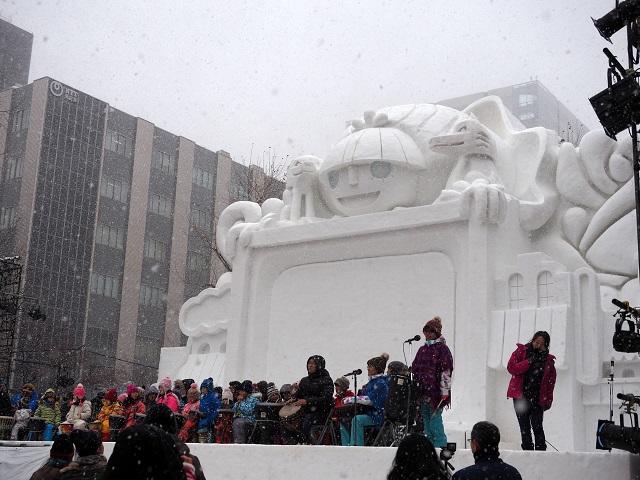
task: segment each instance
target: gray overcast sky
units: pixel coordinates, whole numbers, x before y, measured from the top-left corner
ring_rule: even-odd
[[[132,1],[114,0],[56,1],[15,0],[0,2],[0,15],[35,35],[30,80],[50,76],[213,150],[226,149],[239,161],[247,158],[254,142],[254,158],[270,146],[278,155],[311,153],[323,156],[343,130],[345,121],[361,115],[364,110],[397,104],[430,102],[539,78],[572,112],[593,129],[599,126],[586,98],[606,87],[606,59],[600,50],[607,45],[594,28],[589,16],[600,17],[615,5],[614,0],[533,0],[305,1]],[[615,50],[625,64],[624,33],[614,36]]]

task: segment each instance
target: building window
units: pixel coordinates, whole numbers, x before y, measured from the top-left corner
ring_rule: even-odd
[[[527,113],[520,114],[519,117],[520,120],[530,120],[535,118],[535,113],[531,112],[527,112]]]
[[[167,246],[166,243],[157,240],[146,238],[144,246],[144,256],[147,258],[151,258],[163,262],[165,259]]]
[[[172,201],[166,197],[159,195],[155,194],[151,194],[149,198],[149,211],[166,217],[171,219],[172,213]]]
[[[211,230],[211,216],[210,212],[196,209],[192,209],[191,214],[191,226],[207,231]]]
[[[96,243],[109,246],[114,248],[123,249],[124,229],[119,228],[99,223],[97,226],[96,239]]]
[[[523,107],[535,104],[537,98],[535,95],[531,94],[519,94],[518,99],[518,103],[519,107]]]
[[[143,284],[140,285],[139,302],[142,305],[152,307],[162,307],[164,303],[166,295],[165,291],[159,288]]]
[[[514,274],[510,276],[508,284],[509,284],[509,309],[519,309],[523,306],[524,300],[523,282],[523,278],[521,274]]]
[[[174,175],[175,171],[175,157],[166,152],[160,151],[154,151],[152,164],[153,168],[166,174],[170,175]]]
[[[128,197],[128,187],[127,183],[120,179],[104,176],[101,182],[101,195],[123,203],[127,203]]]
[[[552,304],[554,299],[553,292],[553,286],[554,282],[552,274],[548,271],[542,271],[538,276],[537,282],[537,286],[538,306],[541,307],[548,306]]]
[[[107,130],[105,142],[105,148],[111,151],[124,156],[131,159],[133,150],[133,143],[132,139],[112,130]]]
[[[205,170],[195,167],[192,173],[192,182],[195,184],[213,191],[213,175],[209,172]]]
[[[90,293],[110,298],[117,299],[119,294],[119,278],[111,276],[99,274],[95,272],[91,274]]]
[[[205,255],[195,252],[189,251],[187,261],[187,266],[190,270],[199,271],[209,271],[209,258]]]
[[[15,227],[16,223],[16,214],[15,207],[0,207],[0,230],[9,229]]]
[[[12,132],[17,132],[25,128],[26,128],[27,118],[26,113],[22,108],[21,110],[17,110],[13,113],[12,128]]]
[[[248,200],[249,198],[248,191],[246,185],[239,183],[235,183],[230,186],[230,193],[231,199],[235,201],[242,200]]]
[[[23,163],[22,159],[18,159],[13,157],[8,157],[6,166],[5,175],[5,181],[17,178],[21,178],[23,173]]]

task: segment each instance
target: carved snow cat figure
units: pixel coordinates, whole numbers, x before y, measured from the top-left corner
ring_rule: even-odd
[[[324,159],[307,154],[294,160],[288,170],[286,188],[282,199],[270,199],[261,204],[238,201],[222,211],[215,234],[219,251],[233,267],[216,288],[207,289],[185,303],[180,312],[180,329],[190,339],[183,349],[163,349],[159,375],[186,376],[196,368],[217,372],[216,381],[260,377],[282,383],[294,381],[309,354],[320,351],[333,369],[347,371],[373,351],[387,351],[397,359],[402,358],[401,340],[422,326],[427,315],[439,314],[456,363],[452,411],[446,419],[450,428],[462,432],[479,418],[493,418],[506,433],[504,438],[517,437],[510,405],[502,405],[508,375],[504,367],[516,342],[525,343],[536,329],[550,331],[559,375],[557,395],[567,406],[557,412],[557,428],[566,449],[591,449],[592,440],[582,427],[607,408],[600,397],[603,359],[613,356],[628,363],[627,376],[640,377],[640,366],[610,349],[613,324],[604,313],[612,296],[640,303],[636,270],[634,202],[630,140],[613,141],[599,131],[588,132],[576,147],[543,127],[525,128],[496,97],[485,97],[462,111],[430,104],[396,106],[365,112],[363,118],[354,120]],[[354,337],[361,339],[359,348],[352,345]]]

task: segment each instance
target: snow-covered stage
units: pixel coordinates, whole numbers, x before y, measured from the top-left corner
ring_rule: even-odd
[[[351,447],[268,446],[258,445],[219,445],[189,444],[192,453],[198,456],[208,479],[228,478],[238,480],[284,480],[299,476],[302,471],[306,480],[348,479],[384,480],[395,455],[396,448]],[[501,456],[504,460],[518,468],[523,478],[528,480],[571,479],[588,480],[614,479],[619,480],[635,479],[640,472],[640,457],[624,453],[567,453],[504,451]],[[28,480],[33,472],[47,460],[50,446],[30,447],[13,447],[1,446],[9,442],[0,442],[0,479]],[[457,452],[452,463],[457,470],[474,462],[470,450],[462,450]],[[113,443],[105,443],[105,455],[109,456],[113,448]],[[34,444],[43,442],[29,442]]]
[[[506,445],[520,444],[513,404],[505,397],[509,376],[505,366],[517,342],[526,343],[537,329],[549,331],[558,374],[554,404],[545,415],[546,438],[561,451],[592,451],[598,418],[608,418],[607,366],[613,357],[617,363],[615,392],[638,393],[640,386],[640,361],[636,354],[622,354],[612,351],[611,297],[640,303],[630,139],[612,140],[599,131],[588,132],[575,147],[545,128],[524,128],[496,97],[486,97],[461,111],[430,104],[396,106],[368,112],[351,124],[325,159],[303,155],[290,166],[283,198],[257,203],[237,201],[222,212],[216,230],[218,248],[233,268],[213,287],[188,300],[180,310],[180,328],[189,339],[186,347],[162,349],[159,375],[200,380],[212,375],[217,383],[247,379],[291,383],[306,375],[305,362],[310,354],[322,354],[333,377],[365,366],[367,359],[387,351],[393,360],[403,360],[402,341],[419,333],[427,320],[438,314],[443,320],[443,333],[454,356],[452,407],[445,415],[446,432],[459,444],[475,422],[486,419],[499,425]]]

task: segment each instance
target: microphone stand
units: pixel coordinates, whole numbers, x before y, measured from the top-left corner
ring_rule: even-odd
[[[410,420],[411,416],[410,412],[413,384],[413,375],[411,370],[408,365],[407,360],[405,354],[405,364],[407,365],[409,372],[409,380],[407,400],[406,411],[406,420],[404,436],[409,435]],[[412,339],[407,342],[403,342],[403,356],[404,354],[404,343],[409,343],[410,358],[412,354],[412,344],[414,340]]]
[[[357,375],[355,370],[349,374],[344,376],[353,376],[354,382],[354,388],[353,417],[351,420],[350,431],[350,441],[354,443],[355,439],[351,438],[353,436],[352,433],[355,433],[355,428],[353,428],[353,424],[354,424],[357,413],[357,399],[358,395],[357,384]]]
[[[610,362],[610,372],[608,381],[609,387],[609,394],[610,418],[610,422],[613,422],[613,406],[614,374],[614,362],[613,358]]]

